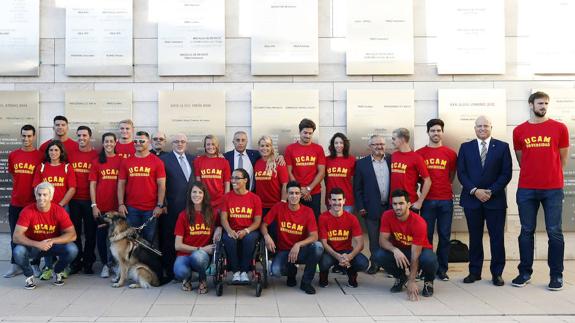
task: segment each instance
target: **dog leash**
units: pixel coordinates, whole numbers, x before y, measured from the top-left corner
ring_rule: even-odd
[[[156,217],[152,216],[148,218],[141,226],[136,228],[136,230],[140,231],[144,229],[144,228]]]
[[[142,246],[152,252],[158,255],[158,256],[162,256],[162,252],[148,245],[147,242],[140,237],[136,237],[135,241],[138,245]]]

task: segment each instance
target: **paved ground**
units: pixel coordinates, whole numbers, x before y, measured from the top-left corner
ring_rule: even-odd
[[[145,290],[113,289],[106,280],[95,276],[76,275],[69,278],[65,286],[57,287],[42,281],[34,291],[23,290],[23,276],[10,279],[0,278],[0,321],[53,322],[194,322],[200,321],[245,322],[359,322],[396,321],[535,322],[575,322],[575,289],[572,284],[575,280],[575,262],[566,262],[565,289],[558,292],[547,291],[547,267],[545,262],[536,263],[536,274],[531,284],[524,288],[516,288],[508,285],[515,274],[516,262],[508,263],[505,278],[507,286],[493,287],[488,279],[467,286],[460,281],[466,274],[466,265],[453,265],[449,273],[453,279],[449,282],[436,281],[436,294],[431,298],[421,298],[421,302],[409,302],[403,294],[390,294],[389,290],[394,280],[380,273],[374,276],[360,275],[358,289],[346,287],[344,276],[337,274],[330,274],[330,285],[313,296],[306,295],[298,289],[287,288],[283,280],[274,279],[260,298],[254,297],[254,288],[225,286],[223,297],[216,297],[213,287],[208,295],[197,295],[195,291],[182,292],[179,284],[169,284],[160,288]],[[8,262],[0,262],[0,272],[5,272]]]

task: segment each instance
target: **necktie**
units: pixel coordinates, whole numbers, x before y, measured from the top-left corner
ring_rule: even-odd
[[[487,152],[486,143],[485,141],[481,141],[481,150],[480,154],[481,164],[483,168],[484,166]]]
[[[239,153],[238,167],[236,168],[243,168],[243,153]]]
[[[185,176],[186,180],[189,180],[189,175],[188,168],[186,164],[186,161],[183,155],[182,155],[177,159],[179,159],[179,163]]]

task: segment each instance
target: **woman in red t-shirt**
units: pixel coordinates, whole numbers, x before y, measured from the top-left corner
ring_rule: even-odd
[[[186,197],[186,207],[179,215],[176,223],[174,233],[175,237],[175,249],[177,252],[177,257],[174,264],[174,275],[176,279],[182,280],[182,289],[189,292],[192,288],[191,283],[192,272],[197,272],[199,276],[198,294],[203,294],[208,293],[206,271],[210,264],[210,257],[213,253],[215,248],[215,242],[219,240],[221,236],[221,227],[217,227],[218,223],[216,214],[211,206],[209,193],[205,185],[200,182],[194,182],[189,186]]]
[[[341,188],[344,192],[346,200],[344,207],[344,210],[352,214],[354,210],[354,193],[352,183],[352,179],[354,174],[356,158],[350,155],[350,143],[348,138],[342,133],[339,132],[334,134],[330,141],[329,149],[330,153],[326,159],[326,174],[325,178],[326,192],[330,192],[333,188],[337,187]],[[327,209],[329,209],[329,194],[326,194],[325,199]]]
[[[109,256],[107,243],[108,227],[107,223],[100,219],[101,214],[112,211],[117,211],[118,207],[117,194],[117,184],[120,165],[123,158],[115,153],[117,139],[115,133],[106,133],[102,135],[102,148],[97,159],[92,162],[91,171],[89,175],[90,187],[90,193],[92,212],[94,217],[98,223],[97,238],[97,247],[100,258],[103,264],[104,264],[100,275],[103,279],[109,277],[110,265],[112,260]]]
[[[210,195],[211,201],[213,207],[217,206],[224,194],[230,192],[230,167],[228,161],[220,155],[219,141],[215,135],[207,135],[204,139],[203,143],[205,151],[205,155],[197,157],[193,163],[196,180],[205,184]]]

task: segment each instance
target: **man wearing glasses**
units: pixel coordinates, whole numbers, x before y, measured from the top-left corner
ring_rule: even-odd
[[[118,184],[118,195],[119,211],[122,215],[126,215],[128,223],[133,227],[138,227],[147,223],[142,232],[143,238],[152,243],[155,232],[156,222],[153,218],[149,223],[146,222],[152,217],[157,218],[162,214],[162,210],[164,206],[164,200],[166,188],[166,176],[164,165],[160,159],[149,152],[150,138],[148,133],[144,131],[138,131],[134,140],[133,140],[136,152],[134,156],[130,157],[123,162],[120,168]]]
[[[167,142],[165,133],[161,132],[157,132],[153,134],[152,139],[152,149],[149,151],[153,154],[159,157],[167,153],[164,150],[165,146]]]

